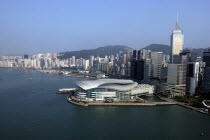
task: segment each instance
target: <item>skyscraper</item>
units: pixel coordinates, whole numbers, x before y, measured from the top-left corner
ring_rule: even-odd
[[[130,78],[131,78],[137,81],[138,83],[147,82],[148,78],[148,67],[146,65],[146,60],[141,59],[141,50],[135,50],[133,51],[133,55],[132,59],[133,58],[130,62],[131,65],[130,70]]]
[[[206,49],[205,51],[204,49],[203,56],[203,62],[205,62],[205,66],[203,70],[204,71],[202,84],[203,86],[203,91],[208,92],[210,92],[210,49]]]
[[[91,64],[88,65],[92,67],[93,66],[93,62],[95,57],[94,56],[90,56],[90,57],[89,61],[90,59],[89,63]]]
[[[161,79],[161,72],[163,57],[163,53],[161,52],[151,52],[152,66],[152,75],[154,78],[158,78]]]
[[[167,93],[169,97],[180,96],[181,96],[185,95],[186,87],[186,68],[185,64],[168,64],[167,82],[166,94]]]
[[[184,38],[183,32],[181,28],[179,27],[178,22],[178,14],[177,17],[176,25],[172,32],[171,39],[171,63],[173,63],[173,58],[174,56],[178,56],[181,51],[183,50]]]

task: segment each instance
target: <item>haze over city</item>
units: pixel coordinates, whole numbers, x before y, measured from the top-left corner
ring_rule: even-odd
[[[154,140],[210,140],[210,89],[210,8],[210,0],[0,0],[0,115],[0,140],[11,140],[15,139],[26,140],[36,139],[41,140],[102,140]]]
[[[14,0],[12,1],[0,0],[0,55],[21,55],[27,53],[32,54],[46,52],[60,52],[87,49],[92,49],[103,46],[110,45],[126,45],[135,49],[139,49],[151,44],[156,43],[170,45],[170,36],[172,29],[175,27],[177,11],[179,14],[179,24],[184,29],[185,39],[184,47],[199,48],[205,48],[209,47],[210,25],[210,19],[209,15],[210,11],[209,7],[210,1],[206,0],[199,1],[189,0],[182,1],[182,0],[171,1],[163,0],[150,1],[146,0],[115,0],[97,1],[99,0],[84,1],[80,0],[72,1],[63,0],[59,1],[53,0],[20,0],[22,1]]]

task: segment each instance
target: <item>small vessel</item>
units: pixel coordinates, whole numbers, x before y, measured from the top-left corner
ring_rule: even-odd
[[[63,93],[70,93],[76,91],[76,88],[62,88],[64,89],[59,89],[57,92],[58,94]]]
[[[32,78],[28,78],[28,80],[32,80]]]

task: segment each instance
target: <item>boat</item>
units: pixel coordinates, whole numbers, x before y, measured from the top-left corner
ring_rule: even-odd
[[[32,80],[32,78],[28,78],[28,80]]]
[[[61,88],[63,89],[59,89],[57,92],[58,94],[65,93],[71,93],[77,90],[75,89],[77,88]]]

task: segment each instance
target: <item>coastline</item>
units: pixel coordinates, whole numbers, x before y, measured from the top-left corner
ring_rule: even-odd
[[[67,100],[70,104],[71,103],[75,105],[82,106],[161,106],[172,105],[176,105],[176,103],[170,102],[154,102],[138,103],[127,103],[119,102],[113,103],[109,103],[93,102],[86,102],[88,103],[78,102],[73,100],[68,96],[67,95]]]
[[[191,110],[192,110],[205,114],[210,116],[210,114],[209,113],[202,110],[204,108],[201,109],[187,105],[186,103],[179,102],[172,99],[167,98],[163,97],[160,97],[161,100],[173,102],[180,106],[187,108]]]
[[[193,110],[206,115],[210,116],[210,114],[207,112],[203,111],[203,107],[201,110],[201,108],[197,108],[193,107],[181,102],[175,101],[175,100],[163,97],[158,98],[162,100],[166,102],[154,102],[138,103],[118,103],[120,102],[112,103],[105,103],[97,102],[99,103],[95,102],[88,102],[86,103],[74,101],[68,96],[67,97],[67,101],[72,104],[80,106],[87,106],[85,107],[90,106],[152,106],[150,107],[155,106],[163,106],[174,105],[178,105],[184,107],[188,109]]]
[[[69,100],[68,101],[68,97],[67,97],[67,101],[73,104],[81,106],[158,106],[159,104],[159,106],[162,104],[148,103],[91,103],[85,104],[79,103]],[[199,112],[203,114],[205,114],[209,116],[210,116],[210,114],[207,112],[203,111],[203,107],[201,110],[201,108],[197,108],[190,106],[185,103],[179,102],[169,98],[161,97],[160,98],[160,99],[168,102],[172,102],[172,103],[186,108],[192,110]],[[53,74],[60,75],[62,74],[55,73],[51,73],[41,72],[40,70],[34,69],[30,69],[14,68],[16,69],[20,69],[24,70],[35,71],[46,74]],[[85,78],[87,77],[83,77],[81,78]],[[169,104],[167,105],[171,105],[173,104]],[[65,76],[67,75],[62,75]],[[13,67],[12,69],[14,69]],[[163,103],[162,105],[164,105]]]

